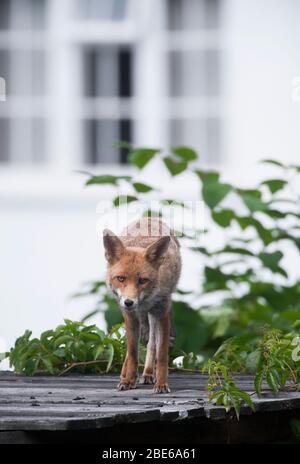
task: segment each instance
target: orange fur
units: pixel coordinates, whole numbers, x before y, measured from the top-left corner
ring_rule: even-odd
[[[127,227],[119,238],[110,231],[104,231],[104,238],[105,254],[108,262],[107,285],[116,297],[124,317],[127,336],[127,353],[121,373],[120,390],[134,388],[136,384],[138,361],[138,345],[141,329],[141,325],[146,319],[149,334],[145,367],[139,383],[154,383],[154,371],[156,366],[156,382],[153,390],[158,393],[164,393],[170,391],[167,383],[168,371],[168,355],[171,321],[171,294],[175,289],[179,278],[181,267],[181,261],[178,241],[169,228],[158,218],[144,218]]]

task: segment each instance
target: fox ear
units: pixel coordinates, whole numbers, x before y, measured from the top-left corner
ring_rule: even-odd
[[[124,251],[124,246],[122,242],[113,232],[108,229],[104,229],[103,234],[103,242],[105,250],[105,256],[108,262],[112,264],[113,262],[118,261],[121,257]]]
[[[146,252],[146,259],[153,265],[158,267],[162,264],[164,256],[168,248],[170,241],[170,236],[163,236],[147,247]]]

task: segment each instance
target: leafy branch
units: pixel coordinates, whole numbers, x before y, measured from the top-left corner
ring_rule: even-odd
[[[206,389],[207,389],[209,396],[209,402],[218,405],[224,406],[227,413],[233,406],[237,417],[239,419],[241,405],[244,401],[254,412],[255,410],[253,402],[249,394],[237,387],[235,380],[229,375],[228,367],[221,363],[213,360],[209,360],[202,369],[202,372],[208,373],[208,380]]]

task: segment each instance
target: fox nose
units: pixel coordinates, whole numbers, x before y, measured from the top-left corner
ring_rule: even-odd
[[[129,299],[126,299],[124,302],[125,306],[127,307],[131,307],[133,304],[134,303],[133,300]]]

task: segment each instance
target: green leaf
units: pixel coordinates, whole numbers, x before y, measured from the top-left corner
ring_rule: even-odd
[[[105,320],[107,324],[108,330],[109,330],[115,325],[121,322],[122,320],[122,315],[120,310],[115,300],[110,299],[108,306],[104,314],[105,316]]]
[[[160,152],[160,149],[142,148],[138,148],[140,149],[136,149],[130,153],[128,159],[130,163],[134,165],[140,169],[144,168],[153,158],[154,156]]]
[[[104,175],[100,175],[98,176],[93,176],[86,182],[85,186],[100,184],[110,184],[115,186],[118,185],[121,180],[124,180],[129,182],[132,178],[129,176],[124,176]]]
[[[52,373],[50,374],[54,374],[54,369],[52,361],[48,358],[50,357],[43,357],[41,360],[45,367],[47,372]]]
[[[275,219],[283,219],[290,213],[284,213],[278,210],[272,209],[267,209],[267,210],[263,212],[272,218]]]
[[[235,219],[243,230],[244,230],[248,227],[253,226],[256,230],[259,236],[265,245],[266,245],[270,244],[273,240],[272,232],[268,229],[267,229],[256,219],[252,217],[236,217]]]
[[[53,337],[55,333],[53,330],[48,330],[44,332],[43,332],[40,337],[42,343],[46,344],[48,343],[48,339]]]
[[[39,357],[38,359],[30,359],[26,362],[25,373],[29,375],[33,375],[37,372],[40,361]]]
[[[100,355],[102,355],[104,351],[104,347],[101,343],[97,348],[94,355],[94,360],[95,360],[99,359]]]
[[[250,212],[262,211],[266,211],[268,209],[268,205],[265,203],[259,198],[255,196],[247,194],[243,194],[242,197],[243,200]]]
[[[242,390],[238,389],[236,389],[236,393],[239,398],[242,399],[254,412],[255,408],[253,402],[250,395],[246,392]]]
[[[187,166],[188,165],[186,161],[177,161],[170,157],[164,157],[164,159],[163,160],[165,165],[172,176],[174,176],[178,175],[184,171],[186,170]]]
[[[230,254],[239,254],[247,256],[252,256],[250,257],[257,256],[249,250],[245,248],[233,247],[232,247],[228,245],[214,253],[215,254],[229,253]]]
[[[215,222],[220,226],[224,228],[229,227],[231,223],[231,221],[235,218],[235,214],[233,210],[229,209],[224,209],[220,211],[213,211],[212,213],[212,217]]]
[[[230,402],[232,405],[234,409],[236,414],[237,420],[239,420],[240,414],[240,409],[241,405],[239,399],[232,395],[230,395]]]
[[[289,168],[291,169],[293,169],[298,173],[300,173],[300,166],[298,165],[291,164],[290,166],[289,164]]]
[[[185,161],[187,161],[187,162],[196,160],[198,157],[197,153],[192,149],[188,147],[184,146],[181,146],[177,147],[172,147],[171,149],[172,153],[179,157]]]
[[[0,352],[0,362],[7,358],[9,355],[10,354],[6,352],[2,352],[1,354]]]
[[[227,285],[227,281],[230,280],[231,275],[223,273],[219,268],[213,268],[209,266],[205,266],[204,270],[205,280],[203,286],[203,290],[206,292],[212,292],[218,290],[225,290],[228,288]]]
[[[266,373],[266,380],[271,389],[276,393],[279,391],[280,387],[280,383],[278,383],[278,379],[276,375],[274,375],[274,372],[277,372],[273,370],[268,370]]]
[[[65,357],[66,354],[65,349],[66,348],[59,348],[53,351],[53,355],[58,356],[56,357],[61,357],[61,358]]]
[[[230,319],[227,314],[221,314],[218,319],[213,333],[213,337],[215,338],[224,337],[224,336],[229,328],[230,324]]]
[[[114,356],[114,346],[111,344],[109,344],[107,348],[108,348],[108,359],[106,368],[106,372],[110,372],[109,371],[111,368],[113,362]]]
[[[246,369],[252,373],[255,373],[258,369],[259,365],[261,361],[262,354],[260,349],[256,349],[256,350],[250,352],[246,360]]]
[[[134,196],[128,195],[119,195],[113,199],[113,204],[115,207],[122,206],[122,205],[130,203],[138,200],[138,198]]]
[[[272,194],[276,193],[277,191],[281,190],[286,186],[287,182],[286,180],[280,179],[271,179],[262,182],[261,185],[266,185]]]
[[[264,373],[263,371],[259,371],[256,375],[255,377],[254,384],[257,395],[260,396],[261,394],[262,383],[264,375]]]
[[[193,351],[198,354],[203,347],[204,347],[207,341],[208,337],[207,329],[203,320],[203,319],[199,313],[191,308],[188,304],[182,301],[174,301],[172,305],[173,307],[173,318],[176,336],[175,341],[175,345],[176,349],[183,349],[187,352]]]
[[[280,162],[276,160],[270,159],[263,159],[265,160],[261,160],[260,163],[269,164],[270,164],[280,167],[284,167],[284,165]]]
[[[146,193],[151,191],[155,189],[154,188],[146,184],[139,182],[135,182],[132,184],[135,190],[140,193]]]
[[[176,293],[178,293],[180,295],[190,295],[192,292],[189,290],[184,290],[178,288],[176,289]]]
[[[197,169],[194,171],[197,175],[202,181],[203,183],[206,182],[218,182],[220,177],[220,174],[216,171],[205,171]]]
[[[268,268],[273,272],[282,274],[282,270],[283,271],[285,276],[286,276],[286,272],[279,267],[279,263],[283,257],[283,253],[280,251],[274,251],[276,252],[269,253],[265,252],[261,252],[258,256],[264,265],[264,266]]]
[[[220,203],[227,195],[232,189],[232,188],[229,184],[225,184],[216,182],[205,182],[202,189],[203,199],[208,207],[212,209]]]
[[[189,208],[188,204],[185,203],[180,201],[169,199],[164,199],[160,200],[160,202],[162,205],[171,206],[179,206],[183,208]]]
[[[82,330],[81,337],[82,339],[86,341],[92,341],[99,342],[100,337],[99,336],[98,334],[92,333],[83,333],[83,331]]]
[[[54,340],[53,345],[54,348],[56,348],[60,346],[60,345],[64,345],[68,342],[72,340],[73,340],[73,336],[66,334],[67,335],[63,335]]]
[[[192,251],[197,252],[198,252],[206,256],[211,256],[211,253],[204,247],[198,247],[192,246],[188,248]]]

